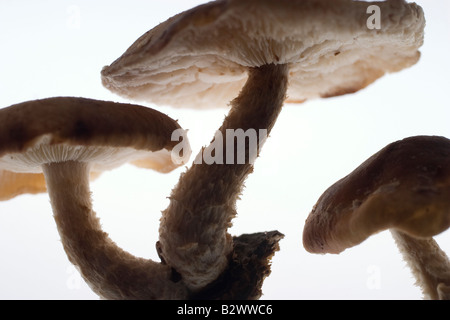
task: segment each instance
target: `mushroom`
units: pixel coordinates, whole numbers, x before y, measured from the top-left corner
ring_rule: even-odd
[[[246,178],[253,171],[253,161],[274,124],[287,96],[290,103],[320,97],[330,97],[358,91],[386,73],[399,71],[416,63],[420,55],[418,50],[423,40],[424,19],[421,7],[401,1],[374,2],[380,7],[382,26],[381,30],[370,30],[367,26],[367,8],[371,3],[342,0],[220,0],[207,3],[176,15],[146,33],[127,49],[123,55],[102,70],[102,83],[111,91],[128,98],[177,107],[223,107],[231,100],[231,108],[210,146],[202,150],[196,159],[202,159],[203,152],[222,152],[215,142],[222,137],[223,146],[227,145],[226,130],[253,130],[259,139],[255,150],[245,144],[245,164],[226,163],[225,151],[211,163],[194,163],[180,178],[170,197],[170,203],[161,220],[159,250],[165,261],[175,269],[190,290],[198,290],[218,278],[227,267],[233,249],[232,238],[227,232],[236,213],[235,206]]]
[[[9,200],[23,194],[35,194],[47,192],[45,178],[43,173],[22,173],[14,172],[6,170],[0,170],[0,201]],[[95,180],[102,172],[90,172],[90,181]]]
[[[172,154],[171,150],[180,141],[172,141],[172,132],[181,129],[177,122],[157,111],[146,107],[80,98],[66,97],[58,97],[21,103],[0,110],[0,168],[13,173],[21,173],[25,180],[27,174],[36,174],[43,172],[50,198],[55,219],[64,249],[69,259],[78,269],[91,288],[101,297],[109,299],[166,298],[186,298],[187,290],[183,284],[172,281],[172,269],[164,264],[133,256],[116,245],[102,229],[99,220],[92,208],[89,184],[89,173],[112,169],[127,162],[132,162],[162,172],[169,172],[185,162],[189,150],[187,138],[183,136],[184,155]],[[8,183],[2,175],[1,185]]]
[[[8,200],[25,193],[34,194],[46,192],[45,178],[44,178],[43,174],[35,173],[18,173],[5,170],[0,170],[0,201]]]
[[[372,235],[387,229],[391,232],[399,249],[410,268],[423,292],[425,298],[436,299],[449,299],[450,281],[450,261],[432,237],[446,230],[450,225],[450,140],[444,137],[434,136],[415,136],[391,143],[365,161],[351,173],[328,188],[320,197],[306,220],[303,233],[303,245],[309,253],[329,253],[338,254],[346,249],[359,244]]]

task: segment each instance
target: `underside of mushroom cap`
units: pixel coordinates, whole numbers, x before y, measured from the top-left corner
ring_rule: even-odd
[[[8,200],[25,193],[30,194],[34,194],[46,192],[46,185],[44,175],[42,174],[18,173],[5,170],[0,170],[0,201]]]
[[[0,201],[8,200],[20,195],[25,194],[35,194],[47,192],[46,181],[43,173],[22,173],[14,172],[6,170],[0,170]],[[100,174],[100,172],[95,172],[91,171],[90,175],[90,179],[93,180],[97,178]]]
[[[347,248],[357,245],[373,234],[388,229],[394,228],[417,238],[429,238],[447,229],[450,225],[450,140],[444,137],[432,136],[417,136],[404,139],[390,144],[372,156],[347,176],[335,183],[322,194],[306,221],[303,233],[303,245],[307,251],[315,253],[339,253]]]
[[[416,63],[420,55],[417,49],[422,45],[425,20],[420,6],[400,0],[368,3],[350,0],[219,0],[202,5],[177,15],[144,34],[118,59],[102,70],[102,80],[105,87],[118,94],[132,99],[179,107],[224,107],[238,94],[246,80],[248,67],[257,67],[267,64],[290,64],[290,86],[288,90],[288,101],[296,102],[319,97],[329,97],[354,92],[365,87],[386,73],[399,71]],[[367,25],[368,15],[367,8],[372,4],[380,8],[381,29],[370,29]]]
[[[168,172],[178,167],[182,163],[173,163],[171,156],[171,150],[179,142],[171,140],[172,133],[176,130],[181,128],[176,121],[155,110],[137,105],[125,104],[81,98],[69,97],[57,97],[20,103],[0,110],[0,168],[9,171],[27,173],[42,173],[41,165],[50,162],[72,161],[91,162],[93,171],[101,171],[111,169],[126,162],[137,161],[137,165],[149,167],[162,172]]]

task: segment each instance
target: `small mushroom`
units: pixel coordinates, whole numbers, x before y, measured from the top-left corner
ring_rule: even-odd
[[[226,130],[254,130],[258,136],[258,152],[263,141],[261,131],[269,135],[285,100],[296,102],[319,97],[331,97],[360,90],[388,72],[396,72],[417,62],[420,55],[418,50],[423,40],[424,19],[421,7],[401,1],[375,2],[380,7],[382,28],[374,31],[367,28],[367,8],[371,3],[345,0],[220,0],[202,5],[174,16],[141,36],[122,56],[102,70],[102,80],[105,87],[125,97],[178,107],[223,107],[231,100],[231,109],[218,132],[226,146]],[[163,213],[160,230],[160,254],[181,276],[182,281],[193,291],[198,290],[218,278],[227,267],[233,250],[232,238],[227,232],[236,213],[235,206],[246,178],[253,170],[254,151],[246,144],[245,148],[246,164],[226,163],[225,157],[212,164],[196,163],[180,177],[179,183],[172,192],[169,206]]]
[[[135,257],[117,246],[102,229],[99,221],[92,208],[89,184],[89,173],[112,169],[127,162],[134,162],[161,172],[169,172],[181,164],[184,157],[172,159],[171,149],[180,141],[171,141],[173,130],[181,129],[177,122],[165,115],[152,109],[135,105],[68,97],[58,97],[21,103],[0,110],[0,168],[13,173],[21,173],[26,181],[26,174],[37,174],[43,171],[61,241],[69,259],[78,269],[91,288],[101,297],[109,299],[145,299],[182,298],[187,297],[187,290],[183,284],[172,281],[172,269],[167,265],[149,260]],[[183,140],[185,153],[189,150],[187,140]],[[1,185],[8,183],[2,175]]]
[[[450,225],[450,139],[438,136],[415,136],[391,143],[365,161],[351,173],[334,184],[324,192],[317,202],[305,223],[303,234],[303,244],[306,250],[312,253],[332,253],[337,254],[348,248],[357,245],[373,234],[389,229],[423,292],[425,298],[436,299],[449,299],[450,279],[450,261],[432,237],[446,230]]]

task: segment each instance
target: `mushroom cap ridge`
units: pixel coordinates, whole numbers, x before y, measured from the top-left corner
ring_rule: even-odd
[[[357,245],[373,234],[387,229],[394,228],[418,238],[428,238],[446,230],[450,225],[450,140],[444,137],[434,136],[417,136],[404,139],[390,144],[369,158],[351,173],[328,188],[319,199],[305,222],[303,234],[303,244],[306,250],[313,253],[339,253],[347,248]]]
[[[247,68],[261,66],[265,64],[290,64],[290,86],[287,93],[288,101],[297,102],[319,97],[328,97],[355,92],[365,87],[386,73],[399,71],[416,63],[420,55],[418,48],[423,44],[424,14],[419,6],[402,1],[365,2],[349,0],[220,0],[207,3],[176,15],[144,34],[118,59],[102,69],[102,80],[105,87],[118,94],[136,100],[143,100],[162,105],[199,108],[212,107],[225,107],[239,92],[247,78]],[[380,8],[381,29],[369,29],[367,7],[373,4]]]

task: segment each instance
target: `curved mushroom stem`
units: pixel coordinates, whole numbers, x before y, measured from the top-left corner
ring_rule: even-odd
[[[89,165],[81,162],[68,161],[42,165],[55,218],[62,243],[70,261],[76,266],[87,283],[101,298],[110,299],[182,299],[187,298],[187,290],[180,282],[176,283],[171,280],[172,271],[169,266],[149,260],[135,257],[117,246],[102,229],[98,219],[92,209],[89,185]]]
[[[227,138],[227,132],[239,129],[257,136],[258,150],[275,123],[285,99],[287,87],[288,65],[265,65],[258,68],[250,68],[248,79],[239,96],[231,102],[232,107],[210,146],[202,150],[193,165],[180,178],[170,197],[170,203],[161,218],[159,250],[163,259],[179,273],[187,287],[193,291],[201,289],[218,278],[228,265],[233,248],[233,241],[227,230],[231,225],[231,221],[236,214],[235,206],[246,178],[253,171],[252,158],[255,150],[251,150],[250,143],[245,145],[245,164],[237,164],[236,154],[232,155],[234,160],[230,162]],[[205,150],[209,151],[213,146],[216,152],[222,152],[219,158],[215,153],[216,161],[212,163],[198,162]],[[235,150],[242,146],[230,141]]]
[[[434,239],[418,239],[410,236],[400,231],[390,229],[393,237],[404,259],[408,264],[417,281],[417,285],[421,287],[423,293],[425,298],[435,300],[439,299],[444,300],[450,299],[450,261],[446,254],[440,248]]]

